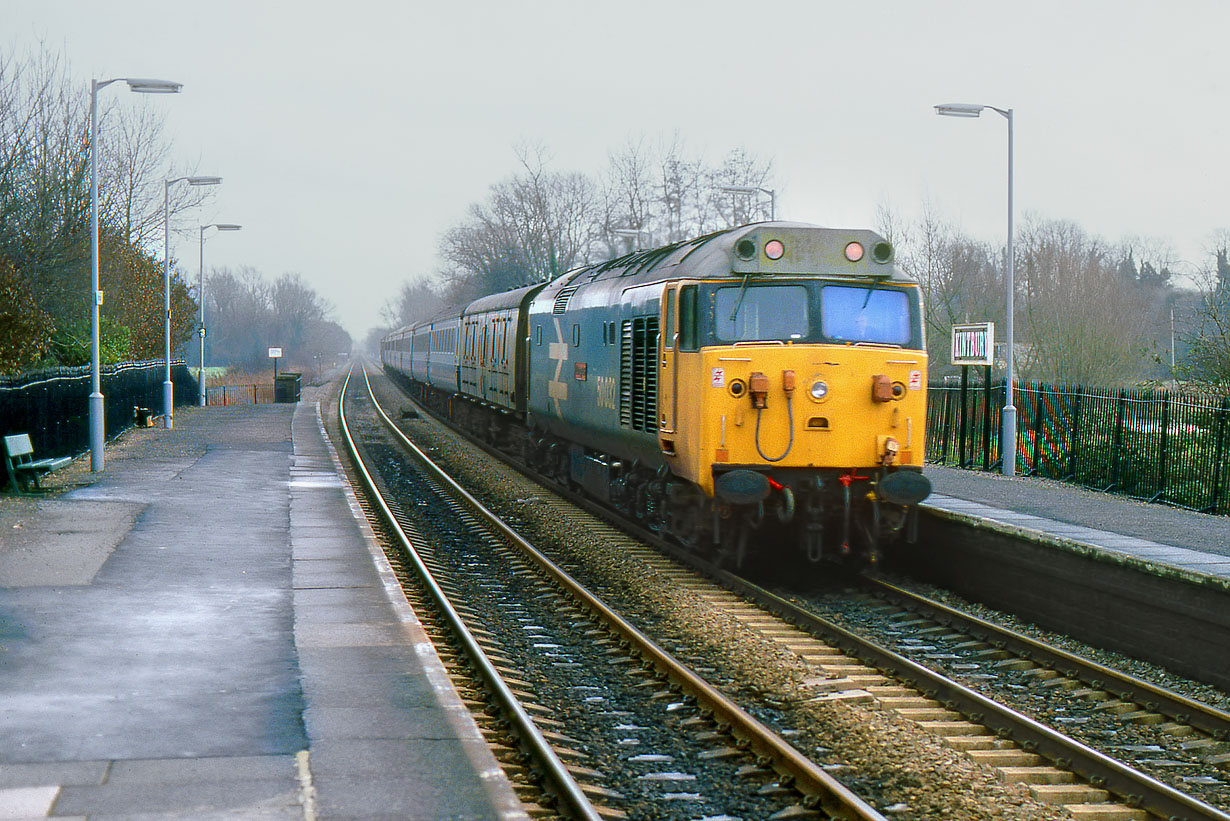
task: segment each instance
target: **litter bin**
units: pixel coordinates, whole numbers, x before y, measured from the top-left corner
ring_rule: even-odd
[[[300,399],[301,373],[291,372],[285,372],[277,375],[275,382],[275,403],[297,403]]]

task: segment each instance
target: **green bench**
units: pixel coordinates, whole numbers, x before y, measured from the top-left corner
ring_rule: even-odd
[[[70,457],[63,457],[34,460],[33,455],[33,446],[28,433],[4,436],[4,458],[6,470],[11,487],[18,494],[29,493],[31,483],[35,492],[42,492],[38,478],[41,474],[48,473],[62,467],[72,461]]]

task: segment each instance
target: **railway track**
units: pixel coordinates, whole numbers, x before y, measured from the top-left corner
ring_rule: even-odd
[[[492,700],[483,709],[500,713],[507,727],[496,751],[517,779],[536,771],[546,800],[535,799],[534,814],[547,814],[551,804],[568,817],[739,817],[884,819],[873,807],[611,609],[520,536],[431,463],[378,408],[368,387],[367,398],[382,418],[387,434],[377,434],[372,423],[346,421],[345,386],[338,407],[352,457],[362,464],[374,500],[392,531],[418,527],[417,539],[403,533],[401,552],[430,598]],[[414,499],[412,510],[380,500],[379,486],[396,487],[404,499]],[[417,451],[414,472],[409,471],[401,449]],[[431,496],[444,500],[433,513],[428,511]],[[421,532],[425,518],[431,522],[430,539]]]
[[[870,699],[946,738],[949,745],[994,768],[1000,778],[1027,784],[1031,794],[1051,803],[1062,804],[1081,817],[1140,819],[1151,816],[1226,819],[1225,812],[1128,765],[1117,758],[1134,758],[1143,763],[1158,745],[1123,745],[1116,757],[1092,749],[1024,715],[959,685],[873,643],[867,643],[797,606],[728,575],[722,582],[794,623],[807,624],[811,640],[828,638],[828,644],[807,646],[807,638],[766,620],[764,611],[743,612],[744,622],[764,631],[830,674],[824,685],[835,699]],[[996,670],[1020,673],[1044,691],[1066,693],[1091,704],[1090,713],[1122,721],[1126,727],[1158,731],[1204,762],[1214,777],[1192,779],[1192,783],[1209,782],[1208,789],[1196,790],[1225,802],[1224,780],[1216,777],[1226,758],[1224,714],[1142,682],[1116,676],[1105,667],[1085,665],[1077,672],[1077,658],[1034,642],[1023,656],[1012,656],[1011,643],[1002,635],[961,634],[951,626],[958,614],[939,606],[929,610],[942,620],[927,620],[912,612],[886,620],[914,637],[914,649],[927,650],[925,641],[942,638],[994,663]],[[915,683],[908,691],[882,673]],[[1038,662],[1049,657],[1061,662],[1059,667],[1045,667]],[[690,586],[694,577],[685,573],[676,582]],[[747,602],[735,599],[732,612],[747,608]],[[833,659],[844,646],[853,658]],[[910,607],[925,607],[916,597]]]
[[[853,698],[861,690],[873,695],[878,702],[939,736],[975,760],[996,769],[1003,779],[1027,784],[1032,795],[1049,803],[1058,803],[1082,818],[1230,819],[1229,814],[1120,760],[1125,756],[1099,751],[1007,704],[959,682],[863,634],[849,630],[803,606],[738,579],[727,579],[725,583],[810,635],[862,662],[854,666],[843,661],[839,669]],[[889,605],[878,610],[914,651],[937,650],[939,640],[975,655],[1001,673],[1020,675],[1039,686],[1032,692],[1067,693],[1089,702],[1079,714],[1095,713],[1115,724],[1126,722],[1152,727],[1175,740],[1191,737],[1192,749],[1218,746],[1227,726],[1225,713],[1136,681],[1135,685],[1152,698],[1146,705],[1134,705],[1115,696],[1132,696],[1130,677],[1030,640],[1014,645],[1022,651],[1056,658],[1066,672],[1038,665],[1026,655],[1015,656],[1005,648],[1013,644],[998,630],[990,640],[974,639],[948,625],[974,623],[949,607],[932,620],[918,617],[917,611]],[[907,696],[882,690],[886,674],[896,683],[906,683],[915,691]],[[1161,703],[1182,706],[1168,723],[1157,710]],[[1153,745],[1128,745],[1126,752],[1161,750]],[[1094,686],[1081,688],[1079,669]],[[909,597],[915,609],[923,607],[917,596]],[[1205,772],[1217,773],[1217,764],[1209,762]]]
[[[942,737],[947,745],[994,770],[997,779],[1024,785],[1033,798],[1064,806],[1072,814],[1087,819],[1145,819],[1152,816],[1179,819],[1229,819],[1226,813],[1098,751],[1067,738],[1030,718],[956,684],[872,641],[863,640],[809,612],[807,603],[789,602],[714,569],[705,570],[723,583],[718,587],[626,536],[604,528],[599,538],[614,540],[618,552],[648,566],[664,582],[687,590],[813,667],[807,686],[811,702],[875,705]],[[924,619],[917,611],[925,605],[915,598],[909,609],[880,603],[862,606],[868,612],[877,612],[900,633],[913,635],[914,647],[926,648],[922,641],[945,640],[963,644],[1002,671],[1019,672],[1051,692],[1067,691],[1087,700],[1092,687],[1069,687],[1068,682],[1107,682],[1105,668],[1096,668],[1099,679],[1077,676],[1068,666],[1055,676],[1031,658],[1003,657],[1011,652],[1005,638],[956,632],[950,607],[931,608],[937,620]],[[1123,709],[1121,687],[1112,685],[1098,715],[1123,717],[1132,726],[1151,727],[1177,739],[1204,757],[1216,773],[1216,759],[1224,749],[1217,717],[1182,723],[1195,709],[1181,698],[1176,702],[1184,711],[1160,707],[1160,694],[1147,682],[1139,682],[1150,698],[1140,709]],[[839,772],[842,765],[819,757],[824,766]],[[908,804],[881,804],[910,814]],[[1147,716],[1168,714],[1171,720],[1158,721]],[[784,732],[802,747],[793,729]],[[556,511],[547,518],[569,517]]]

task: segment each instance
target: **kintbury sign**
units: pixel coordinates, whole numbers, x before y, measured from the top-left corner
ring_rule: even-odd
[[[951,364],[964,366],[973,365],[989,366],[993,364],[994,344],[994,323],[979,323],[973,324],[957,325],[952,327]]]

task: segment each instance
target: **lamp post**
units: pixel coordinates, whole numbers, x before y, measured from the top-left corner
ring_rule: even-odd
[[[746,186],[730,185],[728,186],[719,186],[718,190],[729,193],[746,194],[750,195],[758,193],[765,193],[769,195],[770,201],[770,219],[775,221],[775,190],[756,186]]]
[[[1014,323],[1013,180],[1013,109],[1003,109],[988,105],[951,103],[934,106],[937,114],[947,116],[977,118],[985,108],[995,111],[1007,120],[1007,249],[1006,272],[1006,393],[1002,416],[1001,444],[1003,453],[1002,474],[1010,477],[1015,475],[1015,468],[1017,445],[1017,410],[1014,404]]]
[[[99,289],[98,195],[97,186],[97,95],[99,90],[121,80],[127,83],[131,91],[139,93],[179,93],[183,84],[164,80],[133,78],[114,78],[105,81],[91,80],[90,123],[91,277],[91,371],[92,391],[89,398],[88,409],[90,436],[91,470],[98,473],[104,469],[104,447],[105,437],[104,400],[101,391],[100,366],[100,315],[101,293]]]
[[[186,180],[191,186],[214,185],[221,183],[221,177],[213,176],[187,176],[164,181],[164,354],[165,376],[163,386],[164,425],[167,430],[173,428],[173,384],[171,380],[170,359],[170,319],[171,313],[170,300],[169,247],[169,189],[171,185]]]
[[[204,271],[203,258],[203,245],[205,232],[208,228],[213,227],[220,231],[239,231],[243,226],[236,224],[210,224],[200,226],[200,281],[199,286],[200,312],[200,328],[198,332],[200,339],[200,368],[198,376],[199,392],[199,406],[204,407],[206,402],[205,353],[205,338],[206,334],[205,325]]]

